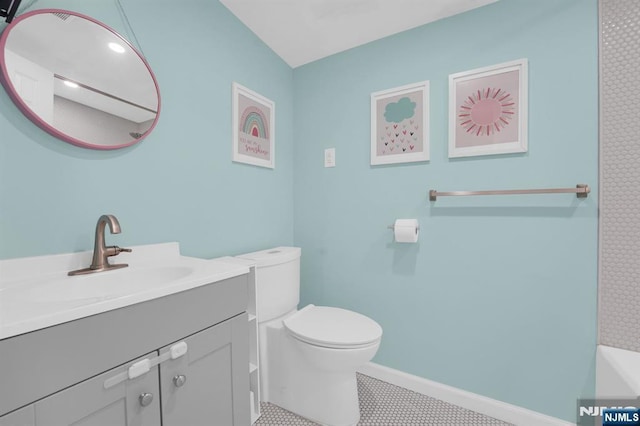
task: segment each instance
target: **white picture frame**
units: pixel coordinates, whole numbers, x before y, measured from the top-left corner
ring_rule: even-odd
[[[275,103],[267,98],[233,81],[232,91],[232,161],[247,164],[274,169],[275,165]]]
[[[527,130],[528,118],[528,83],[527,58],[512,61],[449,75],[449,158],[518,153],[528,152]]]
[[[371,93],[371,140],[370,165],[378,165],[429,161],[429,130],[429,81],[423,81],[385,90]]]

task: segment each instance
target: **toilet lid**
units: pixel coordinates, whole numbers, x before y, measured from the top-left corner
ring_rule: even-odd
[[[309,305],[304,308],[289,318],[283,321],[284,325],[293,336],[305,342],[318,346],[333,348],[356,348],[370,345],[380,339],[382,335],[382,329],[377,322],[361,314],[340,308],[330,307],[320,307]]]

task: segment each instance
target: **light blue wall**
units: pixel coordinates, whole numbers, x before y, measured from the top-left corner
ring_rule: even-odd
[[[169,0],[122,0],[130,21],[161,86],[163,106],[160,122],[153,134],[138,146],[110,153],[75,148],[42,132],[19,113],[4,91],[0,91],[0,259],[91,249],[96,217],[109,212],[118,215],[124,232],[107,240],[123,246],[179,240],[186,255],[210,257],[293,243],[302,247],[302,302],[347,307],[371,316],[384,327],[383,343],[374,362],[564,419],[574,419],[577,397],[592,395],[596,325],[597,165],[597,0],[507,0],[342,53],[293,71],[215,0],[192,0],[179,9]],[[525,154],[451,160],[447,158],[448,74],[524,57],[529,58],[529,152]],[[369,93],[421,80],[431,80],[431,162],[373,167],[369,166]],[[231,82],[235,80],[276,101],[277,155],[275,171],[230,162]],[[431,187],[441,190],[572,186],[580,182],[589,183],[594,192],[583,202],[569,196],[442,199],[430,204],[426,194]],[[129,35],[113,1],[39,0],[34,7],[61,7],[88,14]],[[423,226],[419,245],[395,245],[386,226],[403,217],[417,217]],[[322,167],[323,149],[337,147],[337,168]]]
[[[265,247],[293,243],[293,146],[292,131],[293,71],[216,0],[191,0],[185,3],[166,0],[123,0],[122,3],[142,48],[158,79],[162,97],[162,111],[156,130],[138,146],[112,152],[102,152],[78,148],[53,138],[36,127],[19,112],[4,90],[0,90],[0,259],[87,250],[92,249],[94,224],[101,213],[113,213],[119,218],[123,231],[121,235],[107,237],[107,242],[123,246],[179,240],[184,254],[208,257],[238,253]],[[276,170],[231,163],[231,81],[236,81],[276,101]],[[65,8],[92,16],[132,38],[118,12],[115,0],[92,2],[81,0],[42,0],[35,2],[23,1],[23,6]]]
[[[597,2],[593,0],[502,0],[494,4],[365,45],[294,70],[295,205],[294,243],[302,248],[302,302],[339,306],[362,312],[379,322],[384,330],[382,345],[374,361],[383,365],[557,417],[575,421],[577,397],[593,395],[596,324],[598,84],[597,77]],[[529,62],[529,153],[448,160],[448,74],[526,57]],[[370,141],[370,93],[422,80],[431,80],[431,162],[372,167],[369,163]],[[588,199],[580,201],[569,195],[451,198],[428,202],[428,189],[449,190],[567,187],[587,182],[594,189]],[[422,227],[419,245],[394,244],[388,226],[397,218],[419,218]],[[323,150],[335,146],[337,168],[323,168]]]

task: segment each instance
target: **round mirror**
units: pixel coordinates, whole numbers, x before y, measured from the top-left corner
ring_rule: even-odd
[[[16,18],[5,30],[0,38],[0,80],[12,99],[25,115],[44,130],[61,139],[79,146],[97,149],[115,149],[125,147],[140,141],[150,133],[159,119],[160,97],[156,79],[144,58],[121,36],[105,25],[87,16],[64,10],[44,9],[27,13]]]

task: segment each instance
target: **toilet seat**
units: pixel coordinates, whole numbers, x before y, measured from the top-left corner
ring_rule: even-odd
[[[333,307],[320,307],[310,304],[282,322],[284,326],[294,338],[313,345],[327,348],[342,349],[352,349],[365,347],[377,343],[382,335],[382,329],[378,323],[368,317],[352,311]]]

